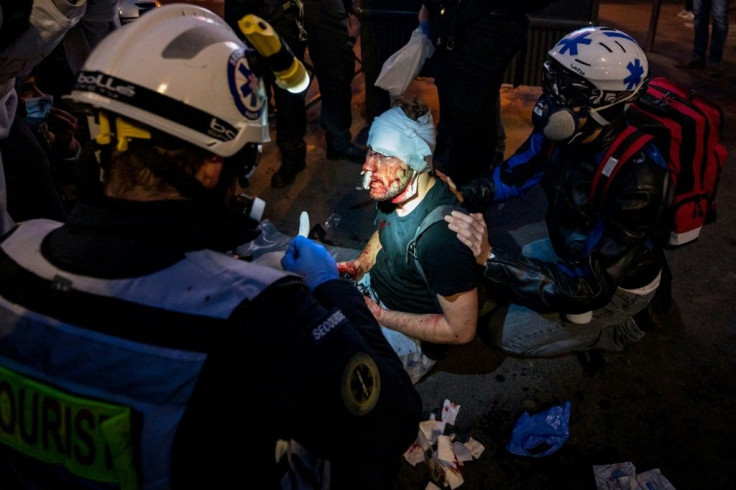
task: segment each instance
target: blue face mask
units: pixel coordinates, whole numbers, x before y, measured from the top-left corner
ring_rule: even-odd
[[[46,120],[53,106],[53,95],[44,95],[44,96],[29,98],[24,100],[26,112],[26,120],[31,127],[35,128],[42,122]]]
[[[565,141],[569,140],[578,134],[580,130],[580,118],[588,114],[585,109],[576,112],[571,109],[556,102],[554,97],[548,94],[543,94],[537,101],[532,114],[532,122],[535,128],[542,131],[545,136],[550,140],[557,141]]]

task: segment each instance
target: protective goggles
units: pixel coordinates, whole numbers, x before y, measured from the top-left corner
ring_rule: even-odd
[[[550,94],[558,104],[568,107],[590,107],[595,105],[595,101],[599,99],[600,91],[584,79],[577,75],[563,68],[557,63],[553,61],[546,61],[543,66],[542,76],[543,88],[544,92]]]

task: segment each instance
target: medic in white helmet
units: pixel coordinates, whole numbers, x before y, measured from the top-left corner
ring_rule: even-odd
[[[339,278],[335,261],[323,247],[300,235],[291,242],[282,262],[289,273],[234,258],[231,251],[258,235],[254,221],[228,212],[226,205],[254,154],[246,150],[268,139],[267,109],[261,81],[252,68],[255,55],[216,14],[194,5],[169,3],[108,35],[89,56],[69,98],[88,110],[95,129],[93,154],[102,161],[101,193],[81,197],[66,223],[31,219],[19,224],[0,239],[0,416],[0,472],[3,488],[252,488],[278,488],[284,483],[301,489],[305,479],[320,488],[391,488],[403,453],[415,438],[422,402],[357,290]],[[284,80],[299,81],[290,58],[283,64]]]
[[[491,321],[499,347],[510,353],[535,356],[551,356],[592,349],[619,350],[644,335],[631,317],[649,304],[660,282],[665,264],[662,233],[664,213],[673,196],[666,164],[657,148],[649,142],[620,169],[600,206],[588,202],[593,177],[611,142],[627,129],[626,110],[647,81],[648,67],[647,58],[633,38],[620,31],[604,27],[588,27],[568,34],[549,51],[543,74],[543,93],[533,110],[534,131],[517,152],[486,175],[461,188],[465,206],[479,211],[489,204],[517,197],[540,183],[547,198],[546,224],[550,237],[524,246],[520,254],[490,246],[481,215],[455,215],[448,219],[460,238],[475,252],[478,263],[485,266],[485,278],[500,295],[512,299],[510,307],[498,309],[498,318]]]

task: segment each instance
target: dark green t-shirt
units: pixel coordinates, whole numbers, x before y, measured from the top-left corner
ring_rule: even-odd
[[[457,239],[454,232],[449,230],[445,221],[439,221],[429,228],[417,242],[417,255],[428,282],[423,280],[412,259],[407,262],[406,248],[424,217],[439,205],[460,205],[445,183],[437,180],[418,207],[406,216],[400,217],[395,213],[395,206],[381,203],[378,208],[376,223],[382,248],[377,254],[375,266],[371,270],[371,284],[381,300],[389,309],[414,313],[439,313],[435,300],[435,295],[448,296],[476,288],[477,271],[471,250]]]

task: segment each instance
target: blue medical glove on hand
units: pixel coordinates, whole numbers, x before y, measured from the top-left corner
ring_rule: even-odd
[[[281,262],[282,266],[285,270],[296,273],[302,276],[308,288],[312,291],[321,284],[329,280],[338,278],[337,266],[335,260],[324,247],[303,236],[297,236],[291,240]]]

